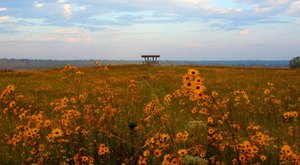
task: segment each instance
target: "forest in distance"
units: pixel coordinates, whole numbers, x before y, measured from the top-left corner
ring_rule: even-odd
[[[97,60],[92,59],[86,60],[58,60],[26,59],[16,59],[0,58],[0,70],[11,70],[34,69],[40,69],[59,68],[64,66],[67,64],[76,65],[74,66],[82,67],[93,66]],[[164,60],[159,60],[160,65],[203,65],[210,66],[208,65],[217,66],[250,66],[271,67],[275,67],[286,68],[290,65],[288,60],[269,60],[271,61],[263,60],[238,60],[234,61],[228,60],[218,60],[212,61],[214,60],[192,61],[186,61]],[[108,65],[139,64],[143,63],[142,59],[140,60],[98,60],[103,64]]]

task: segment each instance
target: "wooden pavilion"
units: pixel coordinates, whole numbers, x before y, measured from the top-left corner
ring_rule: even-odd
[[[157,59],[161,56],[159,55],[143,55],[140,57],[144,58],[144,60],[143,64],[154,65],[152,64],[156,65],[154,64],[159,64],[158,60]]]

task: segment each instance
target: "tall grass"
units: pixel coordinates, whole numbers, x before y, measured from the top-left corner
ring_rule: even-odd
[[[164,66],[155,67],[140,65],[116,66],[109,67],[98,65],[92,68],[78,68],[68,65],[61,70],[34,71],[22,72],[1,72],[0,87],[0,137],[0,164],[154,164],[299,164],[300,159],[299,152],[300,143],[299,139],[300,83],[300,71],[285,69],[218,67],[182,67]]]

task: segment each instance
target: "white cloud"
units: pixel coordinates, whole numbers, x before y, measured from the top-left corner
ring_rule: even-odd
[[[85,11],[87,7],[83,5],[84,6],[80,6],[79,8],[79,11]]]
[[[290,0],[269,0],[268,3],[272,5],[282,5],[290,2]]]
[[[234,13],[238,13],[242,11],[244,11],[240,8],[224,8],[216,6],[215,6],[208,1],[210,0],[174,0],[172,1],[178,4],[184,5],[185,7],[194,8],[199,8],[203,10],[207,13],[220,14]]]
[[[193,6],[201,4],[205,4],[209,1],[203,0],[174,0],[175,2],[180,3],[186,6]]]
[[[63,0],[57,0],[57,3],[65,3],[65,1]]]
[[[79,42],[90,43],[92,40],[89,35],[87,30],[86,30],[82,28],[75,28],[71,27],[69,28],[62,28],[56,29],[52,31],[47,39],[47,41],[62,41],[70,43],[75,43]]]
[[[81,28],[64,28],[62,29],[57,29],[53,31],[54,34],[65,35],[76,35],[85,34],[87,31]]]
[[[173,0],[174,2],[182,5],[186,7],[193,8],[212,8],[212,7],[208,0]]]
[[[272,11],[274,8],[275,7],[257,7],[253,9],[255,11],[253,12],[260,13],[264,13]]]
[[[39,1],[35,1],[34,7],[39,8],[45,7],[44,6],[44,4],[42,3],[37,2]]]
[[[70,4],[64,4],[63,7],[63,11],[64,15],[66,18],[70,18],[71,17],[73,13],[72,12],[72,5]]]
[[[300,12],[300,0],[295,0],[290,6],[287,11],[289,12],[287,13],[295,13]]]
[[[10,16],[0,16],[0,23],[1,23],[5,22],[11,18]]]
[[[250,12],[250,14],[267,14],[271,12],[276,12],[280,14],[281,12],[282,11],[277,9],[287,8],[286,7],[287,5],[293,2],[290,1],[292,0],[234,0],[234,2],[245,5],[249,6],[250,10],[247,12]],[[273,13],[273,15],[277,15],[275,14]]]
[[[0,8],[0,12],[5,11],[8,9],[6,8]]]
[[[240,30],[239,33],[240,36],[248,36],[250,33],[250,31],[246,29],[242,29],[244,30]]]
[[[202,43],[201,43],[197,41],[193,42],[190,42],[183,45],[184,48],[198,48],[202,46]]]
[[[297,22],[296,23],[300,25],[300,19],[299,19],[295,21]]]

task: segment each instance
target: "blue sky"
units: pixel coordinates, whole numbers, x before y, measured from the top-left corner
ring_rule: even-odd
[[[162,59],[167,60],[287,60],[300,55],[300,0],[176,0],[44,0],[0,0],[0,58],[62,59],[112,59],[135,60],[140,59],[140,54],[160,54]]]

